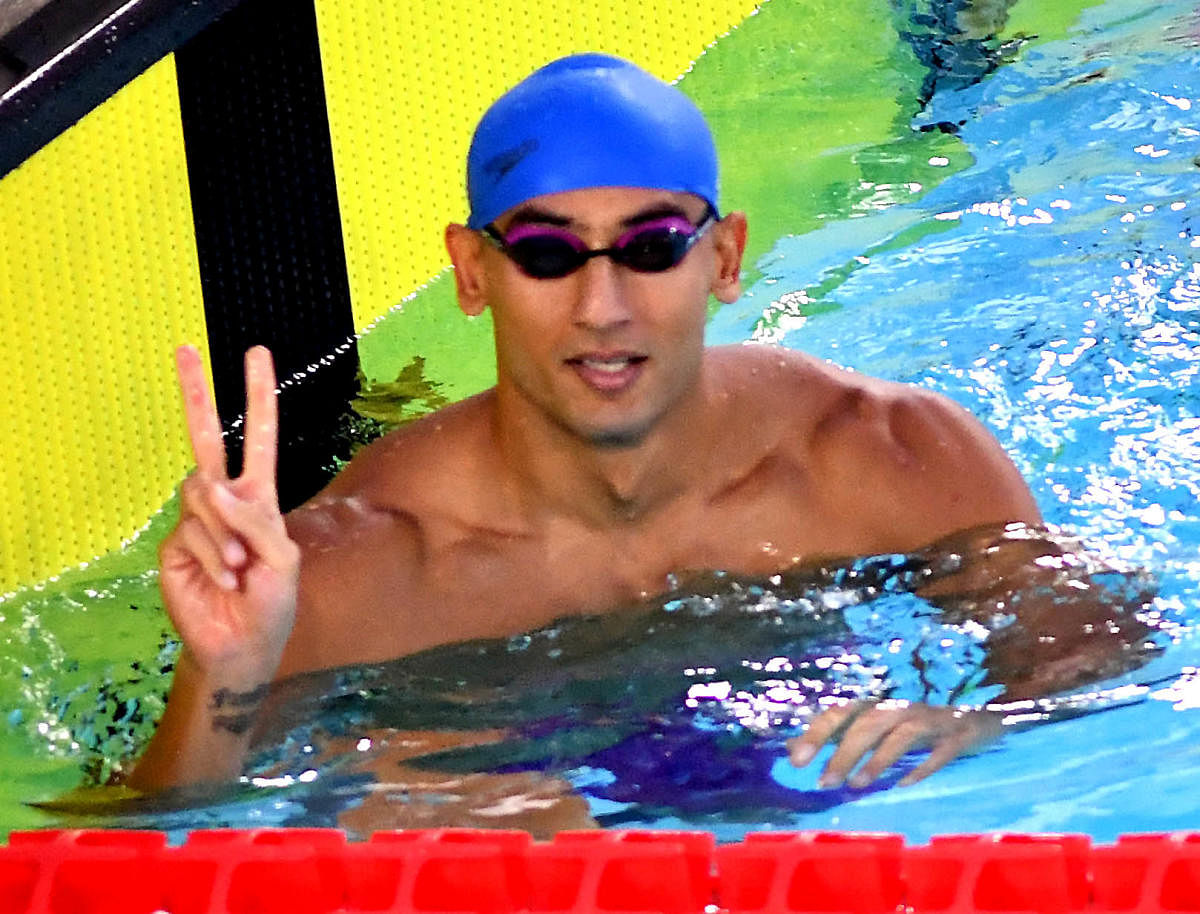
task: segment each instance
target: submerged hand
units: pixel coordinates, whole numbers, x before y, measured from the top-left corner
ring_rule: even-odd
[[[160,585],[168,612],[193,663],[203,670],[271,678],[294,621],[300,550],[288,536],[279,508],[276,483],[277,422],[274,370],[269,352],[259,346],[246,354],[247,404],[243,474],[234,479],[228,478],[219,422],[196,349],[183,346],[176,355],[190,438],[198,467],[182,486],[180,522],[160,547]]]
[[[817,716],[803,735],[787,741],[791,762],[798,767],[805,767],[826,743],[836,739],[839,744],[818,780],[821,787],[836,787],[847,781],[851,787],[861,788],[870,785],[904,754],[917,748],[932,747],[929,757],[898,782],[901,787],[916,783],[944,766],[958,756],[998,736],[1001,730],[1000,716],[991,712],[960,709],[899,701],[855,701],[829,708]]]

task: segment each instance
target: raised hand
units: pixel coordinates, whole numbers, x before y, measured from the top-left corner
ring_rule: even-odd
[[[189,346],[178,349],[176,360],[196,470],[182,485],[180,522],[160,547],[160,585],[168,612],[194,665],[211,678],[238,681],[272,676],[294,621],[300,550],[288,536],[280,511],[275,476],[278,434],[274,371],[270,352],[259,346],[248,351],[245,358],[246,400],[244,465],[240,476],[229,479],[219,420],[197,350]]]
[[[176,354],[187,424],[198,469],[182,484],[180,521],[160,547],[160,586],[168,612],[183,642],[167,707],[154,736],[125,782],[140,790],[232,779],[240,772],[259,707],[276,672],[295,619],[301,551],[289,537],[279,509],[275,473],[278,435],[274,372],[270,352],[259,346],[247,352],[245,363],[247,397],[244,467],[237,479],[228,477],[219,421],[196,349],[182,346]]]

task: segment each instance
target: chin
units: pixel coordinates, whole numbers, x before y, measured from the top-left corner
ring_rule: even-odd
[[[578,425],[574,430],[577,435],[596,448],[616,450],[635,448],[643,443],[654,424],[652,420],[619,424],[599,425]]]
[[[646,436],[645,429],[607,429],[591,433],[588,437],[589,442],[594,446],[601,449],[618,450],[635,448],[643,442]]]

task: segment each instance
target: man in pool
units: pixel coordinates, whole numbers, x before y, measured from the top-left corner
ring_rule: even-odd
[[[366,448],[316,497],[284,518],[277,503],[275,379],[267,351],[248,352],[244,469],[238,478],[227,478],[219,425],[195,349],[181,348],[177,360],[197,470],[183,485],[180,523],[161,546],[161,589],[183,644],[165,717],[129,781],[139,789],[230,779],[240,774],[260,703],[273,681],[302,672],[391,659],[450,642],[513,635],[566,615],[607,612],[665,591],[674,576],[706,568],[762,576],[832,557],[908,552],[970,527],[1041,520],[1034,498],[1001,447],[974,418],[936,393],[853,374],[797,352],[764,346],[704,347],[709,295],[728,304],[738,298],[748,219],[719,209],[716,153],[705,119],[683,94],[625,61],[583,54],[541,68],[494,104],[477,128],[468,161],[469,221],[445,230],[461,309],[470,316],[492,309],[498,381],[493,388],[421,419]],[[905,780],[919,780],[997,728],[994,717],[922,705],[886,707],[857,704],[829,709],[789,746],[793,762],[803,766],[835,735],[840,742],[820,782],[868,784],[909,749],[930,745],[932,752]]]

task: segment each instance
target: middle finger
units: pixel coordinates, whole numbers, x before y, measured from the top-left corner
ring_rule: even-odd
[[[837,749],[827,763],[818,782],[822,787],[833,787],[841,784],[864,757],[876,748],[892,728],[903,720],[903,710],[878,706],[857,717],[843,733]]]
[[[274,493],[276,489],[276,475],[278,428],[275,373],[270,352],[264,346],[254,346],[245,355],[245,374],[247,399],[243,477],[253,481],[262,491]]]

